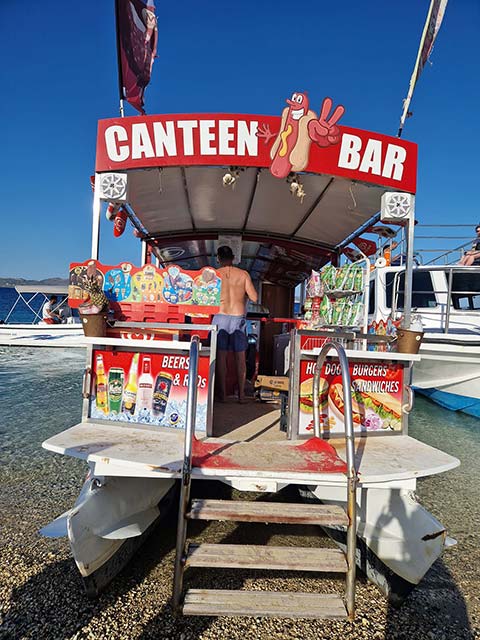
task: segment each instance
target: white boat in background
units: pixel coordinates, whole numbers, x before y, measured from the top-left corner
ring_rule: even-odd
[[[58,347],[84,347],[84,333],[79,318],[74,315],[66,303],[66,299],[68,295],[68,286],[50,285],[35,286],[31,285],[16,285],[15,289],[18,295],[0,328],[0,346],[20,346],[35,347],[39,346]],[[56,295],[59,300],[57,308],[64,321],[60,324],[49,324],[43,321],[41,313],[44,305],[51,295]],[[31,313],[32,319],[31,323],[20,323],[8,322],[19,304],[25,305]]]
[[[480,418],[480,266],[438,265],[416,266],[413,272],[412,310],[421,316],[424,334],[420,349],[421,359],[413,367],[413,384],[417,391],[449,410],[458,410]],[[378,324],[382,320],[386,328],[391,319],[398,319],[403,309],[404,267],[389,266],[375,269],[372,275],[370,302],[370,319]]]

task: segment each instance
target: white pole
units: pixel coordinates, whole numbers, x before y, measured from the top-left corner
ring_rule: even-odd
[[[411,322],[412,299],[413,289],[413,256],[414,234],[415,219],[414,216],[414,197],[412,197],[412,203],[413,211],[411,216],[408,220],[406,233],[407,239],[405,276],[404,295],[404,328],[409,330]]]
[[[98,260],[99,252],[100,224],[101,208],[101,201],[99,196],[100,192],[100,177],[97,172],[95,175],[95,183],[93,203],[92,233],[91,255],[91,259]]]
[[[147,243],[143,240],[142,239],[141,246],[141,265],[143,266],[146,264],[147,260]]]

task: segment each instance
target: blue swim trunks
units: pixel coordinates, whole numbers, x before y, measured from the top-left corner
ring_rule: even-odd
[[[217,342],[217,350],[239,352],[246,351],[248,344],[246,333],[246,320],[245,316],[235,316],[223,314],[216,314],[213,318],[212,323],[218,327]]]

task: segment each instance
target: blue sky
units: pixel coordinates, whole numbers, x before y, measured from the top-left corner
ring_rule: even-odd
[[[221,112],[280,114],[285,99],[295,90],[308,90],[312,106],[318,108],[325,94],[346,106],[345,125],[396,135],[403,97],[405,96],[430,0],[314,2],[293,3],[288,1],[228,3],[222,1],[167,3],[157,0],[159,46],[151,83],[146,92],[146,113]],[[0,277],[66,277],[69,262],[89,258],[92,195],[88,178],[93,172],[97,120],[118,115],[118,103],[113,0],[83,0],[72,5],[45,0],[31,3],[0,2],[1,105],[0,206]],[[419,144],[417,216],[421,223],[474,224],[480,221],[478,200],[480,91],[477,44],[480,38],[480,5],[478,0],[451,0],[430,62],[419,80],[411,107],[415,115],[406,122],[403,137]],[[128,228],[123,237],[114,240],[110,224],[103,220],[101,261],[111,264],[127,259],[139,264],[141,248]],[[439,235],[470,235],[470,229],[452,229]],[[462,242],[438,240],[434,246],[454,246]]]

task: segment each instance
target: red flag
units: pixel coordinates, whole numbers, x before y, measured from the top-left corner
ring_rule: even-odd
[[[153,2],[138,0],[117,0],[117,27],[118,45],[120,53],[121,73],[121,79],[125,99],[142,114],[144,113],[144,91],[150,80],[153,61],[156,55],[158,34],[156,17],[154,13],[155,9]]]
[[[361,237],[353,240],[353,244],[359,248],[366,256],[370,256],[375,254],[377,250],[377,246],[375,242]]]

